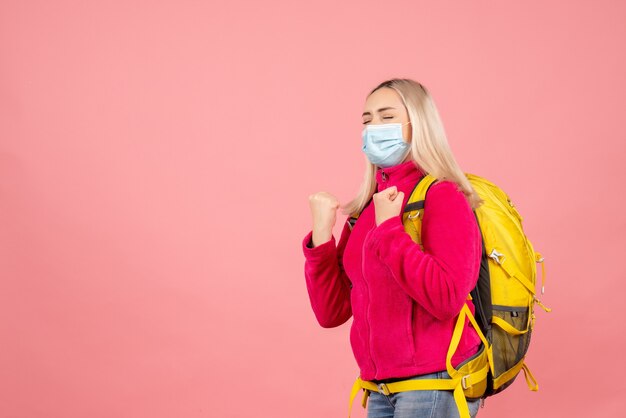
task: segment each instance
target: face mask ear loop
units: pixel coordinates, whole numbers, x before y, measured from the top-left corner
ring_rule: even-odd
[[[410,141],[406,143],[409,145],[409,146],[406,154],[404,158],[406,158],[406,156],[408,156],[411,152],[411,142],[413,141]],[[411,124],[411,121],[409,121],[405,124]]]

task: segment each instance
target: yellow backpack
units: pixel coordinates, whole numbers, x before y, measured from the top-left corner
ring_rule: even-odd
[[[466,299],[474,301],[476,317],[472,315],[468,305],[464,304],[457,320],[446,358],[446,367],[451,379],[417,379],[377,384],[357,378],[351,391],[349,405],[349,417],[354,398],[360,389],[365,390],[361,406],[366,407],[369,392],[374,391],[386,394],[411,390],[452,390],[461,418],[470,418],[466,399],[484,399],[500,392],[509,386],[523,369],[529,390],[538,391],[538,384],[524,361],[529,345],[535,319],[534,304],[538,304],[547,312],[551,311],[536,296],[536,262],[542,263],[542,280],[541,293],[544,294],[545,276],[544,257],[535,250],[523,231],[522,218],[506,193],[493,183],[477,175],[465,173],[472,186],[485,202],[474,211],[482,236],[483,251],[478,283]],[[425,204],[428,189],[437,179],[428,173],[418,182],[407,202],[402,215],[405,230],[422,249],[421,230],[422,219],[427,208]],[[454,368],[450,362],[460,340],[467,317],[483,342],[477,353]],[[359,213],[350,216],[348,222],[353,226]]]

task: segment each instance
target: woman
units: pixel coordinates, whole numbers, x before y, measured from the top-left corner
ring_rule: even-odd
[[[379,84],[367,96],[363,117],[362,149],[367,158],[364,180],[357,196],[345,205],[340,205],[336,197],[326,192],[309,195],[314,228],[303,238],[302,247],[305,258],[305,278],[312,308],[320,325],[326,328],[337,327],[353,316],[350,338],[351,346],[363,380],[379,383],[411,379],[449,378],[445,361],[457,315],[466,301],[473,314],[475,305],[466,297],[478,281],[482,247],[481,234],[472,210],[482,204],[482,200],[473,189],[452,154],[435,104],[424,86],[410,79],[392,79]],[[372,391],[368,401],[368,418],[395,417],[459,417],[458,410],[450,390],[414,390],[387,394]],[[404,229],[401,214],[414,187],[427,172],[439,180],[430,187],[422,224],[423,252]],[[475,330],[467,325],[451,363],[455,367],[478,352],[481,342]],[[345,215],[360,214],[354,227],[346,221],[337,246],[332,231],[339,206]],[[479,400],[467,400],[472,418],[478,413]]]

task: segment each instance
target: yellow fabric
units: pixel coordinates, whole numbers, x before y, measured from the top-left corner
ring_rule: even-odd
[[[421,250],[423,251],[424,249],[421,237],[422,216],[423,216],[424,209],[419,209],[417,210],[410,211],[402,213],[402,220],[406,231],[411,237],[413,241],[419,244]],[[434,183],[437,179],[427,174],[416,186],[408,200],[407,203],[417,202],[424,199],[426,192],[432,183]]]
[[[492,329],[493,333],[498,331],[499,338],[492,340],[500,344],[507,344],[506,337],[518,344],[527,343],[529,337],[525,335],[533,332],[535,317],[533,304],[538,303],[547,313],[551,311],[536,298],[535,292],[537,271],[536,263],[542,263],[542,294],[545,289],[545,265],[543,255],[535,251],[533,245],[523,231],[521,216],[506,193],[496,185],[488,180],[479,176],[465,173],[473,188],[486,203],[474,209],[479,223],[488,258],[489,275],[492,299],[494,310],[498,309],[501,314],[492,316],[492,324],[498,327]],[[524,356],[514,365],[501,363],[510,356],[500,354],[498,365],[492,364],[493,389],[498,389],[510,382],[523,369],[526,375],[529,388],[536,388],[536,381],[523,362]],[[526,315],[526,325],[520,327],[518,315]],[[493,351],[500,348],[491,346],[490,350],[494,359]],[[528,307],[525,311],[521,312],[520,307]],[[530,384],[529,376],[535,384]]]
[[[458,372],[452,365],[451,360],[458,346],[465,324],[465,317],[469,318],[470,322],[477,332],[477,333],[483,344],[489,365],[492,371],[494,369],[491,348],[490,344],[482,332],[470,310],[465,302],[457,319],[447,354],[446,359],[446,366],[448,374],[453,378]]]
[[[485,380],[489,371],[489,365],[485,364],[482,368],[474,372],[449,379],[411,379],[378,385],[370,381],[365,381],[357,377],[352,387],[349,403],[348,417],[350,417],[353,402],[360,389],[364,389],[364,394],[362,402],[363,408],[366,408],[367,400],[370,391],[374,391],[386,394],[395,393],[413,390],[452,390],[454,395],[455,400],[459,409],[461,418],[470,418],[463,386],[469,388],[477,382],[481,382]]]
[[[522,367],[522,369],[524,372],[527,383],[529,387],[532,391],[538,391],[538,385],[534,377],[530,371],[527,365],[524,363]]]
[[[540,305],[546,312],[551,312],[552,310],[552,309],[545,306],[539,299],[535,297],[533,301]]]
[[[502,319],[498,317],[493,317],[492,319],[492,323],[497,325],[510,334],[515,335],[520,335],[528,332],[530,330],[528,329],[521,331],[515,328],[509,324],[509,323]]]

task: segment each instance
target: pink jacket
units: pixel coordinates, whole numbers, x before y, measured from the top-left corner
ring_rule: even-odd
[[[363,380],[376,380],[394,377],[404,377],[446,370],[445,360],[457,316],[478,279],[482,247],[480,231],[470,205],[463,193],[450,181],[442,181],[432,185],[428,191],[422,227],[423,252],[405,231],[399,214],[376,226],[374,201],[363,210],[351,232],[346,221],[337,246],[334,238],[311,249],[312,230],[303,238],[302,247],[305,258],[304,271],[311,306],[320,325],[325,328],[338,327],[354,316],[349,339]],[[404,193],[403,209],[416,183],[425,174],[410,160],[392,167],[376,169],[378,191],[394,185]],[[478,351],[480,340],[468,319],[459,346],[452,359],[454,367]],[[470,310],[474,313],[473,301],[467,301]]]

